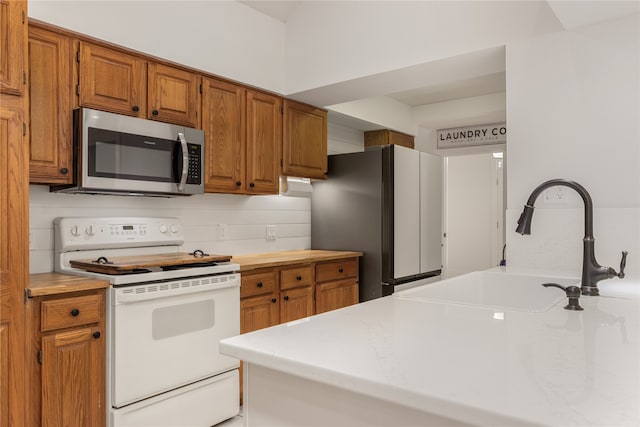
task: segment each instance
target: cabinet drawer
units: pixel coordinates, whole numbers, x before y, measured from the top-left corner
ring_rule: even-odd
[[[342,260],[320,263],[316,264],[316,282],[322,282],[336,280],[352,277],[356,277],[358,274],[358,259],[345,259],[347,260]]]
[[[281,270],[280,277],[280,289],[287,289],[295,287],[309,285],[313,283],[313,270],[311,266],[302,267],[286,269]]]
[[[240,294],[241,298],[269,293],[273,292],[277,286],[277,277],[275,271],[269,271],[267,272],[242,276]]]
[[[104,295],[102,294],[96,294],[53,300],[43,301],[41,306],[42,332],[47,331],[100,322],[104,317]]]

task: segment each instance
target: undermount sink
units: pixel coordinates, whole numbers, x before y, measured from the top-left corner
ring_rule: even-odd
[[[479,271],[394,293],[396,297],[491,308],[536,312],[541,312],[566,299],[565,293],[558,289],[542,287],[543,283],[556,283],[564,286],[573,285],[579,285],[579,279],[507,273],[499,271]]]

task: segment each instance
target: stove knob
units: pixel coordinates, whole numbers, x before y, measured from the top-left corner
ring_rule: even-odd
[[[78,237],[80,234],[81,233],[78,226],[76,225],[74,225],[71,229],[70,231],[73,236]]]
[[[172,233],[176,233],[178,232],[178,228],[177,225],[173,224],[170,227],[170,229]]]
[[[85,233],[89,236],[91,236],[95,235],[94,227],[91,225],[90,225],[85,229]]]
[[[161,233],[165,233],[167,232],[167,228],[166,225],[162,224],[161,224],[159,228],[159,230]]]

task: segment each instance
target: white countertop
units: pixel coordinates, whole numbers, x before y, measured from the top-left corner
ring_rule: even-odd
[[[466,422],[483,425],[549,425],[640,426],[640,282],[614,279],[599,283],[601,297],[580,297],[584,312],[565,311],[566,297],[545,312],[530,312],[469,306],[405,298],[401,293],[354,306],[224,340],[219,344],[222,353],[253,363],[399,404]]]

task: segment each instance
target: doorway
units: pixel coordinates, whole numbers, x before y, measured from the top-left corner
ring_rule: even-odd
[[[497,266],[503,257],[504,239],[504,196],[505,192],[504,179],[505,164],[502,152],[444,157],[443,174],[443,237],[442,242],[443,278],[448,278],[475,271],[488,269]]]

